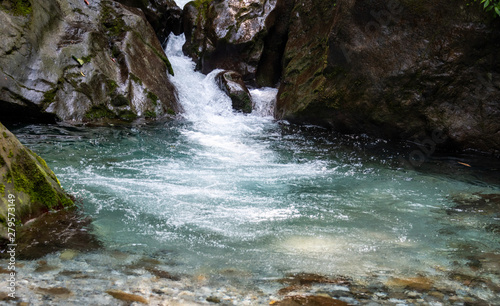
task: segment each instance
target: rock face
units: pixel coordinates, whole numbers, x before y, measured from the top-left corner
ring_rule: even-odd
[[[53,1],[32,0],[28,1],[2,1],[0,12],[0,35],[2,42],[0,49],[0,120],[37,121],[52,121],[56,119],[82,121],[93,121],[109,118],[131,120],[137,117],[155,117],[179,111],[173,85],[168,81],[167,70],[171,72],[171,67],[153,30],[139,9],[126,7],[114,1],[90,1],[90,6],[81,0]],[[19,9],[12,3],[25,3],[27,8]]]
[[[232,104],[233,109],[246,113],[252,113],[252,102],[250,93],[243,81],[241,75],[236,72],[232,71],[222,71],[216,75],[215,79],[219,87],[231,98]]]
[[[160,42],[164,42],[168,37],[171,32],[177,35],[181,34],[183,30],[182,27],[182,9],[178,7],[174,0],[116,0],[125,5],[141,9],[149,22],[155,31]]]
[[[14,213],[16,222],[22,222],[35,217],[49,210],[59,209],[65,207],[72,206],[73,202],[62,189],[58,180],[55,175],[48,167],[43,159],[22,145],[13,134],[8,131],[0,122],[0,234],[0,238],[7,238],[7,227],[8,213]],[[15,210],[8,211],[8,207],[14,207]]]
[[[337,2],[324,0],[296,1],[292,9],[287,42],[283,60],[284,67],[276,108],[276,116],[295,122],[326,125],[343,132],[367,132],[380,137],[426,140],[435,131],[445,133],[450,145],[500,153],[500,148],[500,48],[500,19],[493,20],[476,5],[466,6],[462,2],[401,0],[371,1],[343,0]]]
[[[184,32],[186,36],[186,43],[182,50],[191,57],[197,64],[197,68],[203,73],[208,73],[217,68],[236,71],[242,75],[245,81],[255,82],[256,73],[264,48],[264,39],[267,33],[266,21],[276,4],[276,0],[249,0],[245,1],[233,0],[199,0],[189,3],[184,7],[183,14]]]

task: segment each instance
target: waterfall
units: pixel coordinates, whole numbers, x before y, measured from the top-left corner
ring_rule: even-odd
[[[250,91],[254,105],[252,114],[250,116],[234,112],[231,106],[231,100],[217,85],[215,81],[215,77],[221,70],[217,69],[206,75],[195,71],[195,63],[188,57],[183,54],[182,47],[185,42],[185,38],[184,34],[177,36],[171,34],[168,39],[165,51],[172,65],[175,76],[170,76],[170,80],[177,87],[179,100],[184,109],[183,117],[191,121],[207,121],[211,122],[221,120],[240,121],[249,124],[257,117],[272,117],[277,91],[277,89],[273,88],[252,89]]]

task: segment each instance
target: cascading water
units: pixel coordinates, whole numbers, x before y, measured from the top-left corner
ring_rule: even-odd
[[[467,214],[456,208],[453,199],[475,199],[480,194],[498,194],[498,185],[479,180],[474,172],[468,174],[460,170],[452,175],[435,174],[444,169],[440,163],[427,162],[432,170],[427,172],[407,170],[395,166],[397,159],[381,141],[362,137],[340,138],[316,128],[299,129],[273,121],[271,111],[276,89],[253,89],[254,112],[249,115],[233,112],[229,98],[214,84],[214,72],[206,76],[194,71],[194,63],[180,52],[184,36],[170,36],[166,52],[176,74],[170,79],[176,86],[184,112],[180,120],[160,121],[154,124],[106,127],[27,126],[14,131],[21,140],[45,158],[66,189],[83,201],[82,210],[93,219],[94,234],[104,243],[104,250],[79,255],[75,260],[63,262],[57,254],[47,256],[46,261],[57,268],[53,274],[36,274],[37,263],[27,262],[19,272],[31,277],[29,281],[39,287],[49,279],[54,286],[68,286],[74,293],[73,302],[79,304],[113,305],[113,299],[101,291],[103,286],[148,295],[156,302],[171,298],[177,301],[204,302],[208,296],[215,295],[229,303],[265,304],[281,285],[273,280],[290,273],[300,272],[347,276],[374,295],[366,300],[389,299],[384,291],[392,280],[410,277],[427,280],[444,292],[452,292],[462,300],[468,297],[494,302],[495,294],[488,284],[498,282],[495,260],[500,248],[498,233],[499,219],[483,213]],[[155,262],[155,268],[186,276],[180,283],[151,277],[154,270],[142,262]],[[485,286],[471,288],[449,275],[478,274]],[[345,300],[354,302],[348,287],[309,288],[323,292],[349,292]],[[22,284],[19,291],[38,300],[28,284]],[[363,150],[364,147],[382,147],[383,155]],[[485,269],[477,271],[470,264],[476,257]],[[425,292],[411,295],[426,298]]]

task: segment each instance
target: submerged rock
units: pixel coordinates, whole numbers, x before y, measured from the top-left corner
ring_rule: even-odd
[[[31,11],[24,15],[18,15],[11,9],[0,9],[0,37],[3,43],[0,47],[0,120],[19,121],[23,122],[64,120],[95,121],[110,118],[132,120],[138,117],[155,117],[179,111],[173,85],[168,81],[167,72],[174,73],[154,32],[141,10],[108,0],[96,0],[87,5],[81,0],[57,1],[32,0]]]
[[[280,119],[287,119],[294,122],[321,124],[342,132],[359,132],[387,138],[417,139],[421,141],[431,137],[433,131],[442,132],[447,138],[450,144],[492,152],[500,153],[500,61],[497,55],[500,49],[500,19],[491,21],[478,4],[466,5],[451,5],[446,1],[423,2],[419,1],[318,1],[304,0],[294,6],[290,18],[288,38],[283,58],[284,67],[275,114]]]
[[[149,303],[147,299],[141,296],[124,292],[119,290],[108,290],[105,292],[117,299],[127,302],[136,302],[144,304],[148,304]]]
[[[264,48],[264,38],[267,32],[266,21],[276,4],[276,0],[252,0],[246,1],[230,0],[226,1],[216,0],[199,0],[188,3],[184,8],[183,13],[184,32],[186,36],[186,42],[182,50],[197,62],[197,68],[206,74],[217,68],[236,71],[242,75],[244,80],[254,82],[258,65]]]
[[[13,222],[15,227],[50,210],[54,210],[72,206],[73,202],[67,194],[63,190],[56,176],[49,168],[43,159],[22,145],[17,138],[0,123],[0,233],[0,237],[4,239],[8,238],[8,224],[7,220],[15,216]]]
[[[231,99],[233,109],[246,113],[252,113],[252,102],[250,93],[242,79],[242,77],[239,73],[232,71],[222,71],[216,75],[215,79],[220,89],[224,91]]]
[[[311,295],[313,296],[291,296],[287,297],[283,300],[272,303],[272,305],[285,306],[340,306],[344,306],[350,305],[343,301],[324,296],[317,296]]]

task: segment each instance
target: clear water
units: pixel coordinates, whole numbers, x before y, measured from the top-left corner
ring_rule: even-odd
[[[193,72],[194,64],[179,51],[184,38],[171,36],[166,50],[175,72],[174,83],[185,111],[181,117],[174,120],[111,127],[29,126],[14,130],[21,140],[46,159],[66,190],[83,200],[82,208],[93,220],[95,233],[104,244],[105,249],[167,258],[176,263],[170,269],[184,273],[217,273],[230,268],[250,273],[254,279],[278,278],[289,272],[306,272],[348,276],[361,279],[376,275],[393,276],[438,275],[467,265],[470,255],[500,252],[500,240],[496,232],[486,230],[488,224],[499,225],[498,216],[489,214],[448,214],[455,204],[450,197],[478,193],[500,193],[496,180],[483,180],[471,169],[448,172],[450,159],[427,162],[428,172],[398,167],[397,154],[389,144],[362,136],[340,137],[314,127],[298,128],[273,120],[271,114],[275,89],[252,90],[255,112],[249,115],[232,112],[229,99],[213,84],[213,73],[207,76]],[[465,169],[452,160],[453,169]],[[495,299],[489,290],[485,299]]]

